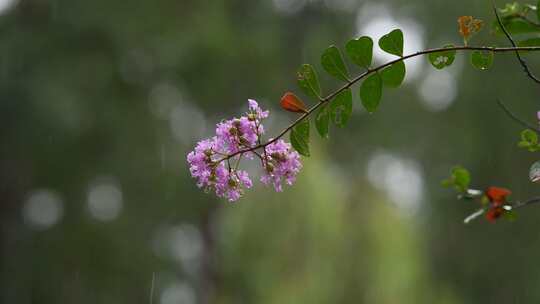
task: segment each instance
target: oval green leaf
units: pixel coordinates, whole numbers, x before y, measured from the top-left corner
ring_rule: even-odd
[[[348,72],[343,59],[342,55],[340,51],[336,46],[332,45],[324,51],[321,57],[321,63],[325,71],[331,75],[337,78],[346,82],[350,81],[349,80]]]
[[[406,70],[405,65],[403,61],[399,61],[389,66],[382,70],[381,75],[382,80],[384,85],[392,88],[396,88],[400,86],[405,78]]]
[[[292,129],[290,133],[290,138],[291,144],[295,150],[302,155],[308,157],[310,156],[309,145],[309,139],[310,129],[309,120],[310,119],[306,118],[300,122],[294,127]]]
[[[471,55],[471,62],[473,66],[481,70],[486,70],[492,66],[494,57],[493,52],[489,51],[485,52],[481,51],[474,51]]]
[[[316,118],[315,123],[316,128],[319,134],[322,138],[328,138],[329,129],[330,117],[330,111],[329,106],[328,104],[321,107],[321,108],[317,114]]]
[[[456,50],[447,50],[449,51],[444,51],[432,53],[431,52],[428,56],[429,62],[430,60],[431,65],[437,69],[442,69],[446,67],[451,65],[454,62],[455,58]],[[453,45],[449,44],[450,45],[445,45],[444,48],[450,48],[454,47]]]
[[[315,70],[311,65],[307,64],[303,64],[299,70],[297,74],[297,79],[299,87],[308,95],[318,99],[320,99],[321,91],[319,82],[317,74]]]
[[[382,95],[382,81],[381,77],[378,73],[374,73],[362,82],[360,89],[360,97],[363,105],[368,112],[371,113],[375,112],[379,105]]]
[[[363,36],[359,38],[351,40],[346,44],[346,53],[354,63],[358,65],[367,69],[371,66],[373,54],[373,40],[369,37]]]
[[[383,36],[379,40],[379,47],[384,51],[388,53],[402,57],[403,55],[403,33],[400,29],[396,29]]]
[[[330,106],[331,119],[336,126],[341,128],[345,126],[349,120],[352,114],[352,94],[351,89],[348,88],[337,95],[331,103]]]

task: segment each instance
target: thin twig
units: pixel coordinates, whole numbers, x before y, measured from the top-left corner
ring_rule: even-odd
[[[150,292],[150,296],[149,303],[152,304],[153,304],[154,293],[155,279],[155,272],[153,272],[152,275],[151,287]]]
[[[517,45],[504,25],[499,15],[496,7],[493,1],[492,2],[492,7],[498,23],[503,32],[510,42],[515,49]],[[516,57],[523,68],[528,77],[535,81],[535,82],[540,84],[540,79],[533,74],[525,61],[521,56],[518,50],[515,50]]]
[[[497,99],[497,102],[498,104],[507,115],[515,121],[520,124],[526,128],[530,129],[540,134],[540,128],[536,127],[529,123],[521,119],[511,112],[501,100]]]
[[[513,205],[511,206],[513,210],[525,207],[526,206],[538,203],[540,203],[540,197],[535,197],[523,202],[517,202]]]

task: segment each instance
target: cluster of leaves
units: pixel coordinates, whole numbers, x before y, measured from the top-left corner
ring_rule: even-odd
[[[373,51],[374,43],[372,38],[365,36],[348,41],[345,46],[345,53],[354,64],[366,70],[365,72],[356,78],[351,78],[342,53],[338,47],[334,45],[327,48],[321,56],[321,67],[331,76],[345,82],[344,87],[328,97],[323,98],[319,77],[314,67],[309,64],[302,65],[297,74],[297,81],[299,88],[307,95],[321,102],[315,120],[316,129],[322,138],[327,138],[331,123],[338,127],[344,127],[351,116],[353,104],[353,94],[350,87],[360,79],[365,77],[362,82],[359,89],[359,96],[362,104],[367,112],[374,113],[380,105],[383,93],[383,88],[398,88],[403,82],[406,74],[405,59],[403,52],[404,46],[403,32],[399,29],[395,29],[378,39],[378,46],[387,53],[397,56],[395,60],[378,67],[373,67]],[[290,132],[290,139],[293,146],[299,153],[305,156],[310,156],[309,145],[310,125],[308,117],[309,112],[300,98],[289,92],[284,95],[281,101],[281,107],[288,111],[305,114],[302,121],[295,125]],[[443,47],[449,49],[436,52],[429,52],[428,59],[432,66],[437,69],[441,69],[451,66],[455,59],[456,54],[455,45],[449,44]],[[470,16],[463,16],[458,19],[459,31],[467,43],[472,35],[480,30],[483,22]],[[471,55],[471,62],[473,66],[481,70],[487,70],[493,63],[493,51],[473,51]]]
[[[475,201],[480,204],[480,208],[465,218],[464,222],[467,223],[484,214],[486,219],[491,222],[495,222],[499,218],[503,217],[509,220],[515,220],[516,214],[512,205],[507,201],[507,197],[511,194],[511,191],[505,188],[491,186],[483,190],[479,190],[470,188],[471,177],[468,170],[460,166],[455,166],[451,171],[450,177],[442,181],[442,185],[448,187],[453,187],[458,193],[458,198],[470,201]]]
[[[530,129],[526,129],[521,132],[521,139],[518,143],[518,147],[526,149],[530,152],[535,152],[540,150],[540,145],[538,141],[538,134],[534,131]]]
[[[324,101],[317,113],[315,120],[315,126],[321,137],[327,138],[331,122],[338,127],[342,127],[346,125],[352,113],[353,95],[350,87],[353,83],[342,53],[338,47],[332,45],[325,50],[321,56],[321,65],[328,74],[346,83],[346,87],[341,90],[329,100],[323,99],[319,79],[315,69],[312,65],[306,64],[302,65],[297,74],[297,81],[299,86],[305,94],[320,101]],[[357,39],[350,40],[345,47],[346,54],[353,63],[365,69],[370,75],[364,79],[360,86],[359,95],[363,106],[370,113],[375,112],[379,105],[382,97],[383,87],[396,88],[400,86],[405,78],[406,70],[404,62],[400,60],[379,70],[374,70],[372,66],[373,58],[373,41],[370,37],[364,36]],[[305,156],[310,156],[309,147],[310,123],[307,117],[292,129],[290,135],[291,143],[298,152]],[[403,34],[401,30],[396,29],[380,38],[378,45],[384,52],[403,58]],[[282,99],[281,106],[288,111],[302,113],[307,112],[302,100],[288,92]]]
[[[537,1],[536,5],[526,4],[515,2],[506,4],[504,8],[499,9],[501,20],[506,30],[511,34],[520,36],[520,39],[517,43],[518,46],[540,46],[540,10],[538,9],[540,5],[540,1]],[[502,34],[503,31],[497,21],[494,20],[493,27],[496,32]]]

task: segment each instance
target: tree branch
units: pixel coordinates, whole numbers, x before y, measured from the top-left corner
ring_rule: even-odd
[[[496,7],[493,1],[492,2],[492,7],[498,23],[503,32],[510,42],[513,47],[516,49],[517,45],[504,25],[499,15]],[[533,74],[525,61],[521,56],[518,50],[515,50],[516,57],[523,68],[528,77],[530,78],[537,83],[540,84],[540,79]]]
[[[388,62],[374,68],[369,69],[351,80],[343,86],[320,100],[317,104],[313,105],[307,112],[303,114],[287,127],[283,130],[275,137],[264,143],[258,144],[252,147],[242,149],[234,153],[228,155],[217,161],[218,163],[241,154],[257,150],[265,147],[273,143],[282,137],[293,128],[309,116],[320,107],[325,104],[330,102],[337,95],[371,74],[399,62],[419,56],[434,53],[448,51],[488,51],[496,53],[514,52],[523,51],[540,51],[540,46],[512,47],[462,46],[456,46],[454,47],[448,47],[429,49],[404,56]]]

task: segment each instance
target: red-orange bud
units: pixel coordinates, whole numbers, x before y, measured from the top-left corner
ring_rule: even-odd
[[[290,92],[286,92],[281,99],[280,104],[282,108],[288,111],[298,113],[307,113],[307,111],[304,103],[294,94]]]

